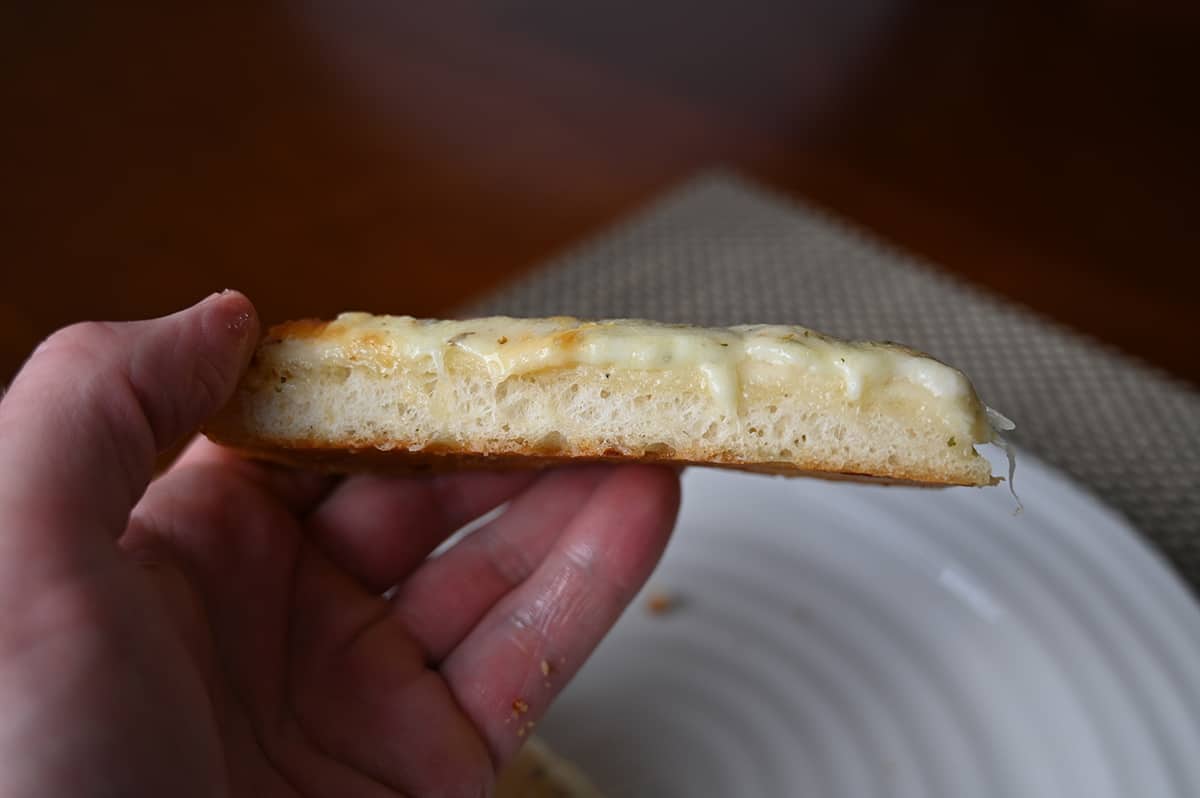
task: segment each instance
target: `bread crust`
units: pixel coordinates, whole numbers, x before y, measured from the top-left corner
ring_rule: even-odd
[[[818,467],[808,468],[785,462],[754,462],[725,457],[698,457],[678,452],[669,456],[652,453],[633,455],[591,447],[583,454],[566,454],[531,448],[503,451],[485,450],[481,447],[436,445],[413,450],[389,441],[375,446],[331,446],[315,440],[274,442],[248,434],[238,434],[230,430],[206,429],[206,434],[246,457],[298,468],[328,473],[379,473],[401,475],[415,475],[470,470],[522,470],[591,463],[646,463],[680,467],[697,466],[722,468],[785,477],[814,477],[837,481],[925,487],[984,486],[943,473],[909,469],[894,475],[884,476],[848,471],[832,471]],[[1002,479],[993,476],[988,485],[998,484]]]

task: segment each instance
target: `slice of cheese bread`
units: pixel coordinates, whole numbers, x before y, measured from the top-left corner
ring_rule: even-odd
[[[446,321],[347,313],[330,322],[303,320],[278,325],[264,338],[235,397],[206,430],[210,438],[261,458],[337,471],[443,469],[470,466],[542,465],[575,460],[634,460],[722,466],[785,474],[874,479],[927,484],[988,485],[996,481],[974,446],[995,440],[992,416],[961,372],[919,352],[894,344],[843,341],[795,326],[688,327],[633,320],[583,321],[568,317],[525,319],[501,317]]]

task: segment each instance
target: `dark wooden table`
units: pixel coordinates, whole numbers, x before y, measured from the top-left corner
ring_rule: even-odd
[[[1198,383],[1199,302],[1198,5],[1154,2],[838,2],[555,0],[400,3],[383,0],[309,0],[305,2],[185,4],[15,3],[0,11],[4,161],[0,380],[7,379],[39,338],[69,320],[159,315],[228,285],[247,290],[268,320],[356,308],[421,315],[442,313],[620,217],[697,170],[722,164],[841,213],[948,268]]]

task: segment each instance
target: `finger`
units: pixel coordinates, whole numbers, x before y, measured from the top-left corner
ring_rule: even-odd
[[[595,491],[533,574],[495,606],[443,662],[440,669],[464,712],[473,719],[484,734],[498,763],[507,760],[566,681],[573,675],[645,581],[663,551],[679,505],[678,477],[668,468],[629,465],[616,471]]]
[[[536,475],[532,472],[493,473],[480,471],[424,477],[394,477],[360,476],[348,479],[313,512],[308,522],[309,535],[336,564],[357,579],[371,592],[381,593],[397,583],[428,556],[446,537],[467,523],[506,501],[531,483]]]
[[[290,784],[302,784],[311,795],[374,795],[395,794],[313,745],[290,711],[287,680],[294,575],[299,571],[301,536],[294,514],[264,487],[217,462],[194,461],[155,480],[133,512],[128,533],[121,540],[161,596],[175,623],[173,631],[180,636],[203,677],[220,730],[229,745],[253,744],[254,756],[245,758],[236,747],[228,763],[231,772],[269,784],[272,776],[257,764],[264,757]],[[354,609],[338,605],[333,613],[352,618]]]
[[[504,514],[477,530],[443,555],[420,566],[398,589],[392,600],[393,613],[422,645],[430,662],[439,662],[456,646],[498,600],[526,579],[544,558],[568,524],[593,493],[615,471],[613,465],[561,469],[548,473],[514,500]]]
[[[293,667],[291,694],[297,718],[321,749],[379,783],[385,784],[404,795],[482,796],[494,770],[490,755],[469,718],[462,713],[442,677],[426,666],[420,650],[401,625],[387,622],[387,602],[366,592],[360,584],[341,571],[313,546],[306,546],[296,571],[292,629],[289,642]]]
[[[252,460],[242,456],[235,451],[218,445],[201,435],[193,439],[170,469],[169,473],[192,467],[215,466],[259,486],[297,515],[306,515],[340,482],[338,477],[272,463]]]
[[[35,557],[72,551],[59,543],[114,538],[124,530],[129,512],[146,487],[154,468],[156,453],[191,432],[229,398],[253,348],[258,322],[249,300],[235,292],[225,292],[171,316],[144,322],[76,324],[53,335],[35,351],[0,404],[0,464],[6,475],[0,486],[0,518],[13,533],[5,538],[6,545],[24,547],[20,553]],[[88,556],[76,547],[74,556]]]
[[[143,565],[161,565],[178,570],[203,603],[196,616],[203,619],[202,637],[216,644],[218,651],[208,654],[215,668],[219,663],[230,666],[226,675],[239,689],[272,706],[281,702],[281,685],[265,681],[282,670],[291,576],[294,571],[299,538],[298,526],[293,516],[259,486],[242,479],[216,464],[198,465],[171,471],[152,483],[134,511],[119,545]]]

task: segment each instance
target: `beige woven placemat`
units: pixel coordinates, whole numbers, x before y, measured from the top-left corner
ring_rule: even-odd
[[[826,214],[775,195],[729,174],[712,174],[692,181],[623,225],[553,261],[535,273],[468,311],[520,315],[572,314],[587,317],[635,317],[704,324],[799,323],[840,336],[899,340],[930,352],[970,373],[985,400],[1017,420],[1016,442],[1069,473],[1126,516],[1169,558],[1194,587],[1200,587],[1200,394],[1156,370],[946,274]]]

